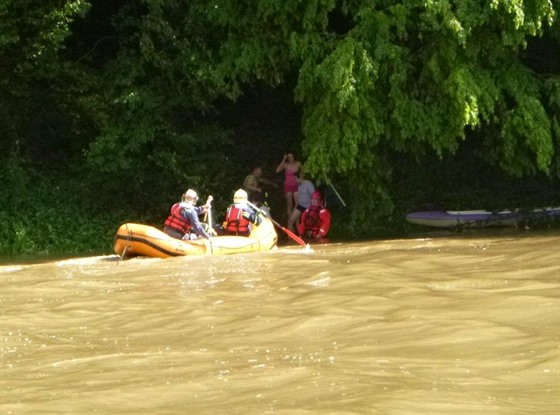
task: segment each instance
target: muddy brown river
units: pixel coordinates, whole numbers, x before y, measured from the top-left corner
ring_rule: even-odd
[[[37,264],[0,266],[0,414],[406,414],[560,414],[560,233],[495,232],[314,246],[311,252],[294,245],[269,252],[220,257],[142,258],[120,261],[113,255],[73,259]]]

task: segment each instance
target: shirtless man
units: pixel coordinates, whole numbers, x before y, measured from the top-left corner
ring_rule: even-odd
[[[260,166],[256,166],[252,171],[252,173],[246,176],[244,180],[243,187],[249,194],[249,200],[252,200],[254,198],[254,194],[258,193],[262,194],[262,189],[260,183],[276,187],[278,186],[274,183],[266,179],[262,178],[262,169]]]

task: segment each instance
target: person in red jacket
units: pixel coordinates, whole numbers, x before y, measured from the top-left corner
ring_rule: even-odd
[[[298,232],[301,236],[316,239],[321,239],[326,237],[330,229],[331,223],[331,213],[324,205],[324,200],[321,192],[315,191],[312,195],[311,202],[311,206],[304,211],[298,226]]]

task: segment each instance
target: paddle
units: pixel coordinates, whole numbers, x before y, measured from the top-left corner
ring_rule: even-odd
[[[211,202],[213,201],[213,196],[209,195],[207,199],[206,204],[208,207],[207,211],[205,212],[205,216],[204,220],[206,220],[206,216],[208,219],[208,223],[207,221],[208,227],[208,233],[211,237],[213,233],[212,220]],[[211,239],[212,238],[208,239],[210,247],[210,252],[213,253],[213,248]]]
[[[249,206],[250,206],[265,216],[276,226],[284,231],[289,237],[300,245],[305,248],[306,244],[304,240],[299,237],[294,233],[277,222],[268,215],[267,216],[266,212],[258,208],[257,206],[250,202],[247,202]]]
[[[203,222],[207,222],[208,214],[209,211],[211,207],[211,203],[213,200],[213,196],[209,195],[206,202],[204,206],[209,206],[209,209],[206,210],[204,214],[203,221]]]
[[[207,200],[206,205],[208,205],[208,209],[206,211],[204,215],[203,222],[207,222],[206,223],[208,227],[208,233],[212,236],[216,236],[217,234],[216,230],[213,227],[212,214],[212,210],[211,202],[213,201],[213,197],[209,196]]]
[[[207,220],[208,227],[209,229],[209,233],[211,232],[212,228],[212,218],[211,203],[213,200],[213,196],[209,195],[205,204],[205,206],[208,206],[208,208],[205,213],[204,220],[205,221]],[[208,221],[207,219],[208,217]]]
[[[336,189],[333,184],[330,184],[330,186],[344,207],[346,207],[347,206],[343,199],[342,199],[340,195]]]

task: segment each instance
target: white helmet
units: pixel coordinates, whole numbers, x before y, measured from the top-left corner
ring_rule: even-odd
[[[246,191],[242,189],[238,189],[234,194],[233,199],[234,203],[239,203],[246,202],[248,198],[248,195]]]
[[[194,204],[198,201],[198,196],[196,192],[192,189],[188,189],[183,196],[184,201],[190,202]]]

